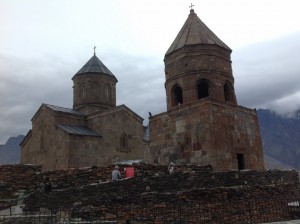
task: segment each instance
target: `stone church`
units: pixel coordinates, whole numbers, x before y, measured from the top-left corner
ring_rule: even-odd
[[[21,144],[21,163],[41,164],[44,170],[74,168],[98,165],[109,165],[121,160],[143,159],[150,163],[165,164],[172,162],[179,164],[188,164],[211,165],[217,170],[240,169],[264,169],[262,146],[256,111],[238,105],[234,88],[234,80],[231,64],[231,49],[214,34],[199,18],[192,8],[186,21],[165,55],[165,83],[167,107],[166,112],[149,117],[149,125],[150,139],[146,139],[146,129],[143,125],[143,118],[124,105],[116,106],[116,89],[117,77],[94,55],[72,78],[74,84],[73,103],[73,109],[65,108],[46,104],[42,104],[32,119],[32,127]]]

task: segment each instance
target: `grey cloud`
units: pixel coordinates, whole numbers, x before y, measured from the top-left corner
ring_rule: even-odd
[[[4,143],[8,137],[27,133],[31,126],[31,118],[39,107],[43,102],[52,103],[65,103],[66,99],[70,98],[71,94],[67,86],[71,86],[71,82],[66,80],[69,78],[65,75],[71,72],[64,67],[60,60],[55,60],[52,58],[39,59],[41,58],[26,59],[10,56],[11,57],[0,55],[0,81],[1,85],[0,92],[1,97],[0,106],[1,113],[0,114],[0,142]]]
[[[295,95],[300,89],[300,65],[299,61],[300,55],[300,32],[292,35],[283,37],[279,39],[263,43],[253,45],[237,51],[233,53],[233,66],[235,79],[236,93],[240,104],[250,107],[271,107],[279,101],[285,105],[280,106],[287,109],[285,110],[291,109],[289,100],[282,100],[292,97],[296,100]]]
[[[115,74],[119,81],[117,85],[117,104],[125,104],[145,119],[144,125],[147,125],[148,121],[148,112],[155,114],[160,113],[166,110],[165,92],[164,83],[164,68],[162,59],[160,60],[157,58],[125,55],[121,54],[117,54],[112,57],[115,58],[120,58],[116,61],[121,61],[124,63],[111,64],[115,70]]]

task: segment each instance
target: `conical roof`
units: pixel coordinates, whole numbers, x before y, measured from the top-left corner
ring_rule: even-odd
[[[88,62],[74,75],[76,75],[90,73],[98,73],[105,74],[109,75],[114,76],[112,72],[102,63],[98,57],[94,54]]]
[[[187,45],[204,44],[214,44],[224,48],[231,51],[231,49],[212,32],[200,19],[194,11],[192,8],[188,17],[186,21],[175,39],[172,44],[169,48],[165,55],[167,55]]]

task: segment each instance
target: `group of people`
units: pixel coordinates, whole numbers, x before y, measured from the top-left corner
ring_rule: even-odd
[[[114,168],[113,172],[112,170],[112,181],[116,181],[121,179],[122,175],[121,177],[121,173],[118,166],[116,165]],[[168,171],[170,175],[174,174],[175,170],[175,165],[172,161],[168,167]]]

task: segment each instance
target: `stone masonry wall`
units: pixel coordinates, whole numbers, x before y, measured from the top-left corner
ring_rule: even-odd
[[[264,171],[225,171],[221,172],[213,171],[211,166],[199,166],[193,165],[176,167],[176,173],[172,175],[167,174],[167,166],[135,165],[135,177],[114,182],[110,181],[111,177],[112,166],[106,167],[89,167],[82,169],[75,169],[56,171],[40,172],[40,167],[24,165],[12,165],[8,166],[0,166],[0,191],[7,189],[14,191],[24,189],[32,193],[26,200],[26,211],[59,211],[71,209],[101,209],[104,215],[114,214],[123,220],[136,218],[142,215],[156,219],[151,223],[164,223],[165,217],[161,214],[165,212],[171,216],[180,216],[186,220],[196,223],[247,223],[250,219],[256,223],[287,220],[290,218],[286,204],[299,198],[299,190],[298,173],[294,171],[280,171],[276,170]],[[50,179],[54,188],[49,194],[39,192],[46,178]],[[119,168],[123,170],[124,166]]]
[[[157,162],[161,164],[168,164],[169,162],[198,164],[205,165],[211,164],[217,170],[238,169],[237,153],[244,155],[244,168],[249,169],[264,169],[261,141],[258,124],[255,111],[241,107],[220,103],[206,99],[207,100],[195,102],[191,104],[181,105],[165,113],[154,116],[150,118],[150,152],[153,157],[150,162]]]
[[[58,188],[79,187],[95,183],[105,182],[111,179],[111,173],[115,165],[104,167],[96,166],[77,169],[59,170],[43,172],[42,173],[41,166],[17,164],[19,165],[0,165],[0,186],[15,192],[19,190],[27,190],[28,192],[39,191],[42,187],[45,180],[49,178],[54,188]],[[159,173],[162,174],[167,174],[167,166],[162,166],[142,165],[144,166],[134,165],[135,169],[135,176],[152,176]],[[192,172],[209,171],[213,168],[209,166],[182,166],[175,169],[179,172]],[[124,176],[124,171],[125,166],[120,166],[120,170],[122,171]]]
[[[61,169],[65,169],[69,167],[69,150],[70,140],[69,135],[62,130],[58,129],[55,125],[56,123],[56,119],[62,122],[65,120],[69,122],[71,118],[60,116],[59,112],[57,117],[53,116],[53,111],[46,107],[47,106],[43,106],[38,116],[33,120],[32,134],[26,143],[22,146],[21,153],[21,163],[26,164],[38,164],[42,166],[44,170]],[[73,123],[76,124],[80,123],[80,120],[74,119]]]
[[[41,167],[32,165],[2,165],[0,168],[0,181],[1,185],[14,191],[21,190],[26,190],[30,192],[34,191],[38,187],[43,185],[45,179],[49,178],[55,188],[79,187],[101,182],[105,182],[111,180],[111,173],[114,166],[102,167],[98,166],[82,168],[78,169],[60,170],[41,172]],[[259,171],[251,171],[247,170],[243,171],[213,171],[211,166],[184,165],[180,166],[176,166],[175,172],[193,181],[188,186],[188,183],[180,183],[179,185],[185,184],[186,188],[199,187],[197,188],[212,187],[229,187],[243,185],[259,185],[263,186],[268,185],[293,183],[296,189],[298,186],[298,173],[295,171],[281,171],[277,170]],[[135,177],[140,177],[144,178],[168,175],[167,166],[165,165],[140,165],[134,164],[135,170]],[[120,166],[121,174],[126,166]]]
[[[145,130],[142,122],[142,118],[136,115],[125,106],[122,105],[108,111],[105,111],[100,114],[96,114],[88,116],[88,126],[97,132],[102,136],[102,147],[97,151],[90,150],[89,153],[91,153],[90,157],[96,158],[97,162],[96,164],[100,164],[103,166],[113,164],[117,161],[123,160],[138,159],[143,159],[144,154],[145,150],[149,147],[147,142],[144,139],[145,134]]]

